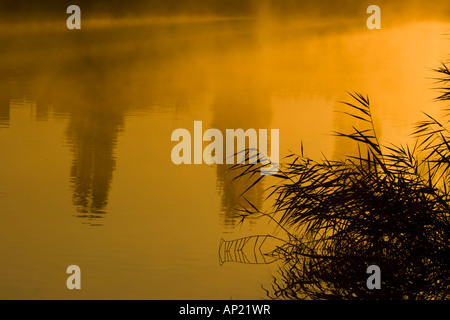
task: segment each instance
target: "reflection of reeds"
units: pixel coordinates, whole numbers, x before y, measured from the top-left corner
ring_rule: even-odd
[[[273,185],[270,195],[274,200],[274,212],[281,214],[279,225],[289,229],[290,239],[277,249],[278,256],[282,258],[284,264],[269,293],[270,297],[280,299],[442,299],[450,297],[450,197],[448,186],[450,175],[450,132],[446,125],[429,116],[425,122],[419,123],[415,132],[416,142],[415,147],[403,146],[382,147],[377,138],[371,114],[369,99],[360,94],[353,94],[354,103],[344,103],[350,109],[348,114],[369,125],[368,129],[362,130],[353,127],[352,133],[336,133],[341,137],[349,139],[358,145],[359,154],[340,161],[331,160],[315,161],[301,154],[289,156],[276,177],[279,181]],[[366,268],[373,263],[381,268],[381,289],[369,290],[366,286]],[[247,168],[242,174],[259,174],[260,164],[246,164]],[[437,70],[445,76],[441,80],[445,83],[450,80],[450,73],[445,66]],[[450,88],[446,88],[438,100],[450,100]]]
[[[276,244],[281,244],[285,242],[284,240],[270,235],[255,235],[228,241],[221,239],[219,246],[219,261],[221,265],[226,262],[235,262],[249,264],[270,264],[278,259],[277,253],[278,251]],[[264,248],[269,245],[269,249]]]

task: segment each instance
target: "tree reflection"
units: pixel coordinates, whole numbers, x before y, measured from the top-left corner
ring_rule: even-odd
[[[7,74],[4,70],[0,70],[1,73],[0,78],[0,88],[2,88],[0,91],[0,127],[7,127],[9,126],[10,116],[10,96],[8,79]]]
[[[73,202],[79,212],[78,217],[98,218],[103,214],[108,201],[108,195],[112,178],[116,163],[114,152],[118,134],[123,124],[123,117],[120,112],[115,112],[106,108],[94,108],[88,108],[82,112],[75,112],[70,119],[70,124],[68,130],[69,141],[72,147],[73,159],[70,175],[73,189]]]
[[[268,92],[263,89],[263,85],[257,82],[254,77],[243,79],[237,79],[227,81],[228,85],[221,89],[214,108],[213,127],[218,129],[225,133],[227,129],[240,129],[246,130],[252,128],[256,130],[269,127],[271,114],[271,107],[269,101]],[[244,169],[229,170],[234,166],[231,164],[218,164],[216,172],[218,188],[221,193],[221,207],[223,215],[224,225],[234,227],[240,218],[239,209],[248,205],[240,195],[245,191],[262,175],[260,174],[250,177],[238,178]],[[262,208],[264,188],[262,184],[257,184],[246,193],[246,198],[254,205],[259,208]],[[224,142],[224,147],[223,154],[226,155]],[[268,149],[270,152],[270,145]]]

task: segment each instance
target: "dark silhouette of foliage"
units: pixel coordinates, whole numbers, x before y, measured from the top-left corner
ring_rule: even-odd
[[[414,132],[415,146],[383,146],[379,143],[373,122],[369,98],[356,93],[351,95],[353,102],[342,102],[349,109],[346,113],[368,126],[365,130],[354,127],[352,132],[335,134],[357,144],[359,152],[357,156],[350,156],[343,160],[329,160],[315,161],[301,154],[288,156],[285,163],[281,165],[279,173],[274,176],[278,181],[270,187],[269,197],[274,199],[273,213],[263,213],[274,218],[275,212],[282,215],[276,222],[288,233],[288,239],[275,249],[276,255],[283,262],[278,276],[274,277],[273,287],[267,291],[270,298],[280,299],[447,299],[450,295],[450,218],[448,185],[450,176],[450,133],[447,122],[439,122],[428,114],[426,120],[418,124]],[[368,289],[366,285],[368,265],[379,265],[381,272],[381,289]],[[438,100],[450,100],[450,72],[444,64],[437,70],[441,76],[438,80],[444,84]],[[257,174],[262,164],[248,164],[240,177]],[[255,208],[243,209],[244,216],[259,213]]]

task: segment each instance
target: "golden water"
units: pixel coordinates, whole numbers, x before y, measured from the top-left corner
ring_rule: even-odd
[[[235,211],[243,201],[238,196],[249,184],[241,181],[231,184],[233,174],[228,171],[229,166],[186,165],[176,166],[171,161],[171,132],[179,127],[193,130],[193,120],[202,120],[204,127],[224,129],[231,128],[280,129],[280,155],[300,151],[300,141],[304,143],[305,153],[315,158],[340,156],[352,151],[352,147],[331,136],[333,131],[347,131],[352,123],[337,111],[340,100],[350,101],[346,90],[370,95],[377,129],[383,142],[406,141],[414,123],[422,118],[421,111],[436,113],[441,106],[431,101],[435,96],[432,70],[450,53],[450,41],[446,35],[450,24],[431,19],[404,20],[400,23],[383,25],[381,30],[368,30],[365,25],[353,20],[289,21],[243,18],[209,19],[182,19],[174,21],[120,20],[85,21],[82,32],[70,32],[53,24],[2,26],[0,35],[2,46],[0,69],[0,298],[39,299],[55,298],[138,299],[255,299],[265,297],[261,285],[270,286],[274,265],[219,264],[218,247],[220,238],[228,240],[267,231],[266,221],[251,220],[235,227],[239,221]],[[66,267],[73,264],[79,265],[82,271],[81,290],[66,289]],[[247,197],[254,203],[262,207],[264,186],[258,184]]]

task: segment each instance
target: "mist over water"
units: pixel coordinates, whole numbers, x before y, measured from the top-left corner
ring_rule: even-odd
[[[421,119],[421,111],[436,112],[443,105],[432,102],[435,95],[431,70],[450,54],[448,34],[450,9],[447,1],[377,2],[382,11],[382,30],[368,30],[366,25],[368,1],[301,1],[142,1],[124,4],[118,1],[81,1],[82,30],[67,30],[65,10],[69,4],[61,1],[33,2],[1,1],[0,41],[2,52],[0,63],[0,250],[0,298],[50,298],[229,299],[257,299],[265,296],[260,284],[270,285],[272,266],[219,265],[217,253],[220,238],[230,239],[273,229],[266,221],[251,219],[238,224],[241,218],[236,210],[247,204],[240,194],[256,180],[231,180],[240,173],[228,170],[230,165],[175,165],[170,161],[172,131],[178,128],[193,130],[194,120],[202,120],[205,128],[280,129],[280,156],[299,151],[302,140],[309,155],[338,157],[356,152],[353,148],[331,135],[333,131],[345,131],[354,124],[337,112],[341,106],[337,101],[348,100],[347,90],[370,95],[378,132],[384,142],[407,141],[413,123]],[[83,275],[83,290],[71,293],[65,286],[65,268],[72,264],[80,265]],[[264,207],[264,185],[257,185],[247,199],[259,207]]]

